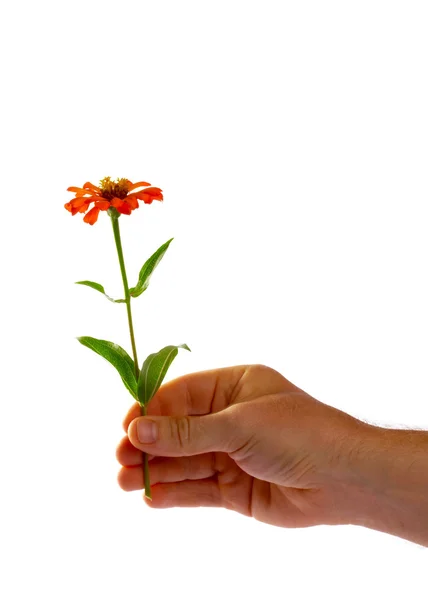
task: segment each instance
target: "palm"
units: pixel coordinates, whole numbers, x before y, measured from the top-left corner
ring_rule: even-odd
[[[269,524],[285,527],[304,527],[320,523],[323,512],[317,506],[321,501],[323,494],[320,490],[302,489],[278,485],[252,476],[247,473],[227,454],[218,452],[211,454],[208,460],[213,461],[214,467],[217,473],[214,477],[216,478],[222,499],[222,505],[227,508]]]

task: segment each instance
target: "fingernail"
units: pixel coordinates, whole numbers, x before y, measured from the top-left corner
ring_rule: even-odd
[[[157,435],[157,427],[156,423],[150,420],[144,419],[140,419],[137,424],[137,434],[138,438],[141,443],[152,443],[156,441]]]

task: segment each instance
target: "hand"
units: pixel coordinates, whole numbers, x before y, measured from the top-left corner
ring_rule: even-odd
[[[343,412],[319,402],[294,385],[273,369],[259,365],[250,365],[201,372],[181,377],[162,386],[148,406],[148,417],[140,417],[139,405],[135,404],[129,411],[124,422],[125,435],[117,449],[117,459],[123,466],[118,475],[119,485],[126,491],[143,489],[142,451],[149,453],[152,500],[144,499],[152,508],[187,506],[225,507],[272,525],[287,527],[302,527],[320,524],[352,523],[356,504],[360,501],[358,489],[349,479],[349,466],[353,451],[366,425]],[[156,423],[158,434],[157,442],[143,443],[138,438],[138,426]]]

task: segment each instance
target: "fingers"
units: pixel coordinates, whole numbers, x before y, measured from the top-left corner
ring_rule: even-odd
[[[116,459],[121,465],[130,467],[133,466],[141,465],[143,460],[143,456],[142,452],[134,447],[129,440],[129,439],[126,435],[120,442],[117,447],[116,452]],[[148,454],[148,460],[151,461],[154,457],[150,454]]]
[[[209,479],[202,481],[185,481],[178,483],[164,483],[153,486],[151,490],[152,494],[152,500],[145,500],[147,505],[153,508],[188,507],[223,507],[222,498],[219,486],[215,479]]]
[[[214,453],[190,457],[172,458],[156,457],[150,462],[150,478],[151,484],[179,482],[187,480],[198,480],[213,477],[217,474]],[[143,467],[141,463],[137,466],[129,467],[123,467],[118,474],[118,482],[121,488],[125,491],[135,491],[143,488]]]
[[[219,411],[226,407],[233,402],[234,392],[237,388],[240,381],[248,368],[247,366],[236,366],[226,368],[203,371],[182,376],[163,385],[158,391],[148,405],[147,414],[159,416],[168,415],[203,415]],[[131,421],[140,415],[140,407],[136,402],[128,412],[123,423],[123,427],[126,432]]]
[[[150,475],[152,500],[145,500],[147,505],[153,508],[184,507],[195,507],[204,506],[219,507],[223,506],[222,498],[211,455],[206,455],[174,459],[157,457],[152,460],[150,466]],[[138,490],[143,488],[143,465],[129,468],[124,466],[118,473],[118,482],[121,488],[126,491]]]

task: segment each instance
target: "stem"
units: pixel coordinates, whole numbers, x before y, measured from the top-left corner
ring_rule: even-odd
[[[133,354],[135,370],[135,375],[138,382],[139,368],[133,326],[131,308],[131,300],[124,261],[123,253],[119,228],[118,215],[110,214],[111,217],[114,235],[119,261],[122,278],[123,282],[128,318],[129,329]]]
[[[143,463],[144,483],[145,497],[152,501],[150,482],[149,468],[148,461],[148,454],[143,452]],[[145,417],[147,413],[146,410],[146,405],[140,405],[141,411],[141,415]]]
[[[112,221],[113,230],[119,261],[122,278],[123,282],[128,319],[129,329],[133,354],[136,380],[138,381],[139,375],[139,371],[137,353],[133,325],[131,307],[131,300],[124,261],[121,239],[118,220],[120,215],[115,210],[115,212],[108,210]],[[150,476],[149,475],[148,458],[147,454],[143,452],[143,462],[144,484],[145,496],[151,500]],[[141,409],[141,415],[146,417],[146,408],[144,405],[140,405]]]

